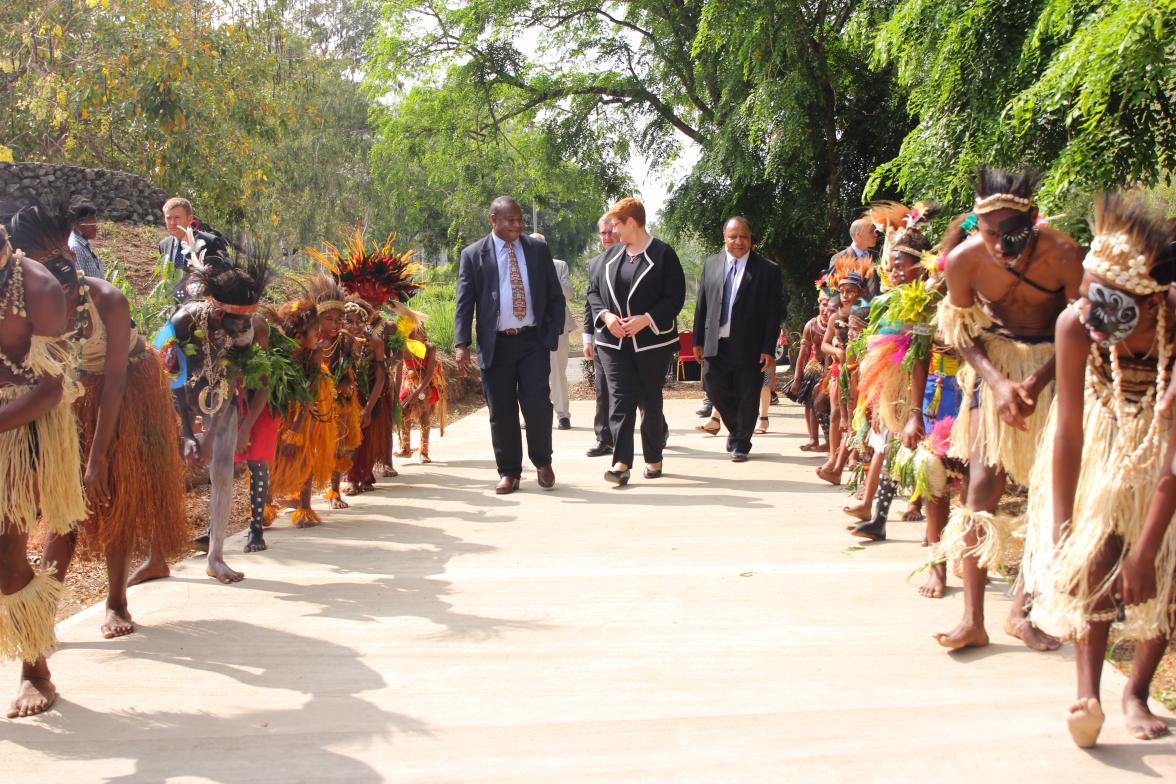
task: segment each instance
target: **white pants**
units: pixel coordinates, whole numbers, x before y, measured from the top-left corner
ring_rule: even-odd
[[[569,332],[564,332],[559,336],[556,350],[551,352],[550,373],[549,377],[550,397],[557,419],[570,417],[567,383],[567,369],[569,345]]]

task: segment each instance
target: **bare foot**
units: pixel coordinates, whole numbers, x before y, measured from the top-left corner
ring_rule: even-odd
[[[17,694],[6,715],[9,719],[30,717],[48,711],[53,705],[57,698],[56,688],[48,677],[28,677],[21,681]]]
[[[428,464],[432,462],[427,452],[422,451],[420,454],[420,458],[419,462],[422,464]]]
[[[833,469],[822,466],[815,471],[818,477],[832,485],[837,486],[841,485],[841,473],[833,470]]]
[[[1167,734],[1170,732],[1167,722],[1151,713],[1146,700],[1125,691],[1122,700],[1122,704],[1126,727],[1132,737],[1142,740],[1151,740]]]
[[[932,635],[940,645],[951,650],[957,650],[970,647],[983,647],[989,645],[989,638],[983,626],[972,626],[962,621],[955,629],[947,633],[937,633]]]
[[[398,457],[405,458],[411,457],[413,453],[411,449],[401,449],[400,451],[396,452],[394,456]]]
[[[1015,618],[1011,616],[1005,620],[1004,630],[1007,634],[1021,640],[1027,647],[1039,651],[1052,651],[1060,648],[1061,643],[1057,638],[1045,633],[1036,627],[1027,619],[1023,617]]]
[[[399,475],[397,471],[392,467],[388,466],[383,469],[382,474],[384,478],[393,478]]]
[[[864,522],[871,518],[871,510],[869,506],[864,503],[856,505],[843,507],[843,512],[848,515]]]
[[[1070,706],[1067,718],[1068,729],[1076,745],[1080,748],[1091,748],[1095,745],[1105,719],[1101,706],[1098,700],[1094,698],[1080,698]]]
[[[340,498],[331,498],[328,504],[330,509],[335,510],[339,510],[349,508],[349,504]]]
[[[945,593],[946,581],[946,565],[942,563],[932,565],[929,570],[929,574],[927,582],[919,588],[919,594],[927,598],[943,598]]]
[[[348,496],[354,496],[359,494],[364,491],[362,491],[357,484],[351,484],[342,490],[342,494]]]
[[[916,507],[910,507],[905,513],[902,518],[903,521],[910,522],[916,522],[923,521],[925,518],[921,510]]]
[[[813,452],[820,451],[820,445],[814,442],[810,442],[800,446],[799,449],[805,452]]]
[[[135,631],[135,627],[129,613],[125,610],[120,612],[113,609],[108,609],[105,620],[100,629],[104,638],[109,639],[129,635]]]
[[[245,577],[245,575],[230,568],[222,559],[209,559],[206,571],[207,575],[225,584],[229,584],[242,581]]]
[[[153,580],[166,578],[170,576],[170,566],[163,560],[158,560],[153,557],[150,558],[131,574],[127,582],[128,587]]]

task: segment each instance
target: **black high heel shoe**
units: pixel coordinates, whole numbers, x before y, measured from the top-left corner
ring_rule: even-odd
[[[604,476],[605,480],[616,485],[621,486],[627,485],[631,475],[631,470],[627,469],[623,471],[610,470],[605,471]]]

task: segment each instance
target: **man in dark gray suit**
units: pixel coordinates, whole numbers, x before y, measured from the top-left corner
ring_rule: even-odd
[[[694,321],[694,354],[703,365],[704,381],[711,401],[728,429],[727,449],[735,462],[747,461],[756,420],[763,374],[771,368],[780,325],[781,277],[778,265],[753,251],[752,229],[745,218],[736,215],[724,224],[724,251],[707,259],[699,282]]]
[[[564,323],[566,303],[547,244],[522,235],[524,224],[521,210],[513,198],[501,195],[490,205],[491,234],[461,250],[456,291],[455,337],[457,365],[464,369],[469,365],[471,340],[475,334],[483,388],[490,412],[492,442],[500,480],[495,488],[497,494],[509,494],[518,489],[522,467],[522,437],[519,419],[520,408],[527,431],[528,454],[537,471],[538,486],[546,490],[554,489],[555,477],[551,464],[553,407],[549,397],[550,352],[555,350]]]

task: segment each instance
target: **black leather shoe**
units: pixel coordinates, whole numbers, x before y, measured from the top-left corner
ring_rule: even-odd
[[[711,417],[713,409],[712,405],[707,404],[702,406],[695,412],[697,416],[702,417]]]
[[[737,451],[731,451],[731,458],[732,462],[740,463],[748,461],[749,457],[748,453]]]
[[[862,523],[854,527],[851,532],[855,536],[872,541],[884,541],[886,538],[886,526],[885,521],[880,522],[870,521],[871,522]]]
[[[660,468],[655,469],[646,466],[643,472],[643,477],[646,479],[656,479],[662,477],[662,469]]]
[[[563,418],[559,418],[558,423],[558,430],[571,430],[570,419],[565,417]]]
[[[586,451],[586,455],[590,457],[594,457],[607,455],[611,455],[613,451],[613,446],[610,444],[606,444],[598,441],[594,446],[590,448]]]
[[[604,475],[605,480],[616,485],[621,486],[627,485],[631,475],[631,471],[627,469],[623,471],[617,471],[610,469],[605,472]]]

